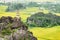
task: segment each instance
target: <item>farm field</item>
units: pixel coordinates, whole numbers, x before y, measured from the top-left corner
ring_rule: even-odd
[[[38,38],[38,40],[60,40],[60,26],[54,26],[56,27],[48,28],[42,28],[36,27],[29,30],[32,31],[34,35],[34,36]]]
[[[37,27],[31,28],[29,29],[32,33],[33,31],[34,36],[38,38],[38,40],[60,40],[60,26],[54,26],[56,27],[48,28],[43,28]],[[0,14],[0,18],[2,16],[10,16],[15,17],[16,16],[15,13],[2,13],[4,14]],[[28,14],[26,14],[22,13],[23,14],[20,14],[21,19],[22,17],[22,21],[26,21],[27,17],[31,16]]]
[[[56,27],[48,28],[43,28],[37,27],[29,28],[30,31],[34,33],[32,34],[39,39],[37,40],[60,40],[60,26],[54,26]],[[31,11],[31,8],[29,8],[22,11],[21,9],[20,13],[20,17],[21,17],[23,22],[25,22],[27,18],[28,17],[32,15],[32,14],[29,13],[34,12],[41,11],[37,9],[39,8],[33,8]],[[5,16],[10,16],[15,17],[16,16],[16,12],[6,12],[2,9],[4,11],[0,11],[0,17]],[[45,12],[46,12],[46,11],[45,10]],[[58,15],[58,14],[57,13],[57,15]]]

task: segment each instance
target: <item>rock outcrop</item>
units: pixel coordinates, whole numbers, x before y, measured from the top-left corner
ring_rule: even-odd
[[[10,28],[11,30],[16,29],[17,29],[17,30],[13,32],[9,35],[4,35],[4,39],[7,40],[37,40],[37,38],[33,36],[33,33],[29,31],[27,26],[21,21],[22,20],[16,17],[13,18],[9,16],[8,17],[4,17],[4,16],[0,18],[0,32],[5,29],[6,29]]]

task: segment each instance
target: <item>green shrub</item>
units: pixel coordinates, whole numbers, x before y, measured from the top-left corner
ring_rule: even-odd
[[[11,33],[11,29],[7,28],[9,29],[3,29],[1,33],[3,34],[1,35],[10,35]]]

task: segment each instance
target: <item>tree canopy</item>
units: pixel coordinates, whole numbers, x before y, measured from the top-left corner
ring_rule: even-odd
[[[12,11],[19,10],[23,8],[24,8],[23,4],[19,3],[14,3],[9,6],[8,7],[6,11]]]
[[[58,20],[60,20],[60,16],[58,16],[54,14],[51,13],[45,14],[43,12],[39,12],[33,15],[27,19],[27,24],[31,26],[35,26],[44,27],[50,27],[60,25],[60,21]]]

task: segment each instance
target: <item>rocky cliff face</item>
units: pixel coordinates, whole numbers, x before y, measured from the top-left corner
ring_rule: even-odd
[[[7,17],[2,16],[0,19],[0,34],[1,34],[0,37],[1,40],[37,40],[37,38],[33,36],[33,33],[29,31],[27,26],[21,21],[22,20],[16,17],[13,18],[9,16]],[[2,35],[2,31],[5,29],[10,29],[12,32],[8,35],[6,34],[3,36],[1,36]],[[14,31],[13,30],[17,29],[18,30]]]

